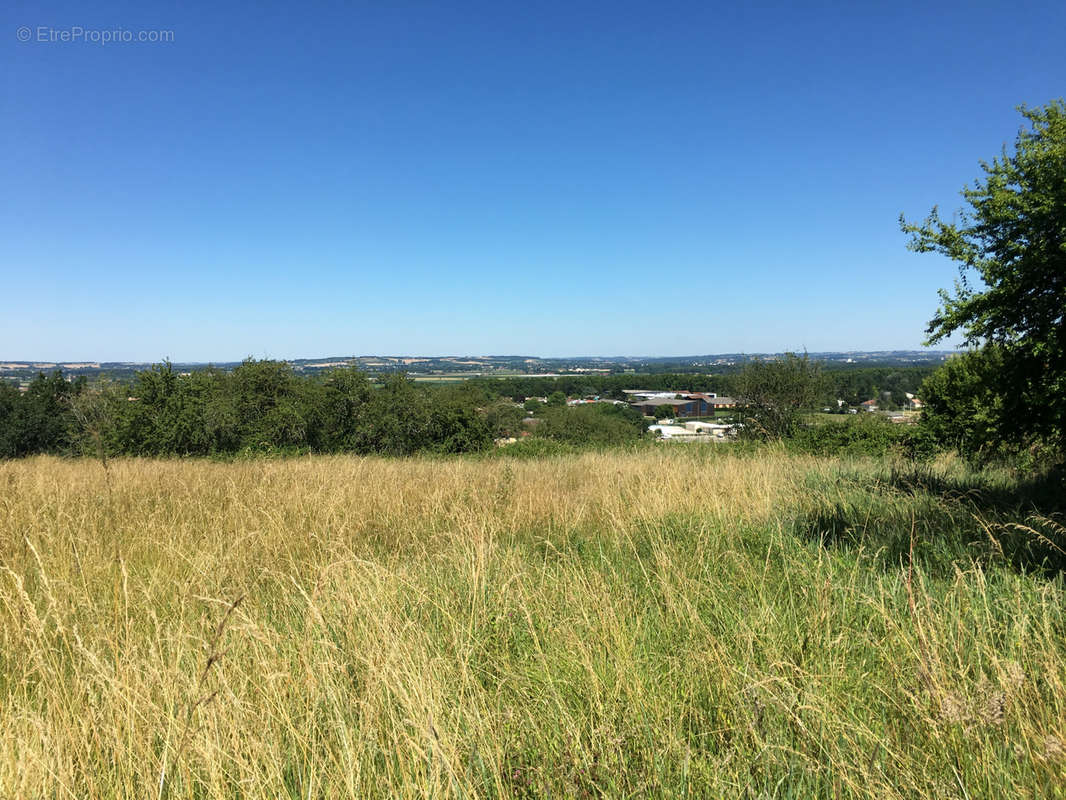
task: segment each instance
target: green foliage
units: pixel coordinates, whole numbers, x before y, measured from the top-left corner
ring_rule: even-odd
[[[970,351],[949,362],[925,381],[921,391],[923,402],[922,426],[938,441],[978,461],[1005,455],[1005,436],[1001,426],[1005,418],[1004,399],[999,380],[1003,366],[1001,349],[993,345],[982,349]]]
[[[167,361],[137,373],[131,383],[96,386],[75,404],[69,396],[83,391],[82,383],[69,384],[60,373],[37,379],[26,394],[5,385],[0,388],[0,456],[14,457],[37,452],[80,453],[100,455],[248,457],[257,455],[345,452],[402,456],[417,453],[465,453],[491,449],[493,438],[521,436],[525,408],[475,382],[444,386],[419,385],[400,373],[391,373],[378,384],[357,368],[344,368],[313,376],[302,376],[285,362],[248,360],[229,372],[212,368],[182,374]],[[643,417],[630,407],[599,404],[569,408],[564,393],[556,390],[547,404],[532,401],[541,423],[537,436],[570,447],[613,445],[639,440],[644,430]]]
[[[429,405],[425,413],[425,426],[419,436],[411,440],[407,452],[412,453],[422,450],[443,454],[474,452],[490,446],[493,438],[490,430],[481,416],[472,408],[454,401]]]
[[[752,360],[736,378],[736,393],[738,401],[743,404],[743,435],[750,438],[779,439],[792,435],[798,424],[801,411],[812,408],[825,401],[829,388],[820,363],[809,360],[805,353],[802,357],[789,353],[781,360]]]
[[[30,392],[22,393],[8,384],[0,384],[0,458],[39,452],[148,455],[232,457],[314,452],[406,455],[417,452],[470,452],[490,447],[493,438],[521,436],[526,414],[550,420],[540,435],[570,448],[630,441],[644,433],[640,413],[625,409],[568,412],[565,393],[625,396],[620,389],[637,385],[656,390],[678,388],[731,392],[737,376],[691,375],[589,375],[560,378],[532,377],[468,381],[452,384],[418,384],[395,372],[379,383],[357,368],[344,368],[309,376],[282,362],[247,360],[230,371],[210,367],[183,374],[166,362],[135,374],[130,383],[95,383],[86,392],[82,384],[51,376],[48,392],[39,378]],[[872,386],[912,391],[928,369],[854,368],[832,372],[836,392],[845,384],[866,397]],[[553,399],[550,405],[530,398],[520,407],[513,401],[531,390]],[[662,416],[673,416],[674,407],[665,407]]]
[[[577,444],[535,436],[529,436],[503,447],[496,447],[483,453],[484,458],[512,458],[522,460],[535,460],[555,457],[576,455],[588,450],[587,442]]]
[[[0,381],[0,458],[9,458],[17,455],[15,445],[16,440],[15,427],[16,416],[21,403],[21,394],[17,387],[5,381]]]
[[[241,428],[241,437],[247,445],[286,448],[319,443],[317,435],[321,420],[318,398],[320,387],[307,381],[295,380],[290,366],[282,362],[256,361],[248,359],[229,376],[230,393]]]
[[[654,408],[653,412],[653,416],[657,419],[669,418],[674,416],[676,411],[675,406],[664,404]]]
[[[935,370],[925,367],[892,368],[874,367],[872,368],[838,369],[827,369],[825,374],[831,385],[830,400],[842,399],[848,406],[857,406],[864,401],[876,398],[880,403],[884,403],[883,392],[889,392],[891,397],[889,405],[902,406],[906,398],[906,393],[917,394],[924,379]]]
[[[212,369],[185,376],[175,373],[171,365],[165,362],[137,374],[128,397],[113,397],[114,432],[111,444],[114,451],[142,455],[172,455],[205,454],[236,450],[251,440],[262,442],[263,436],[242,429],[242,415],[254,413],[247,399],[225,389],[239,386],[242,379]]]
[[[821,456],[883,456],[894,453],[915,459],[924,459],[935,454],[935,445],[925,431],[917,426],[893,423],[878,415],[863,414],[846,416],[826,423],[798,428],[790,444],[795,450]]]
[[[545,411],[533,433],[535,437],[571,444],[618,445],[637,441],[643,436],[645,429],[644,416],[630,406],[601,403],[590,403],[571,407],[550,408]]]
[[[964,365],[949,364],[927,390],[939,407],[931,428],[953,439],[971,458],[1041,445],[1061,455],[1066,444],[1066,175],[1066,104],[1059,100],[1037,109],[1020,108],[1031,128],[1020,130],[1012,153],[1004,149],[1001,157],[981,165],[985,177],[961,192],[969,207],[958,214],[959,222],[944,222],[935,207],[922,224],[910,224],[901,217],[901,228],[912,236],[909,247],[918,252],[937,252],[959,263],[960,275],[953,295],[941,290],[941,307],[928,326],[928,343],[936,343],[956,332],[962,332],[968,345],[985,350],[983,360],[972,359]],[[983,419],[971,425],[961,415],[980,405]],[[966,402],[967,391],[975,396]]]
[[[490,428],[471,403],[458,394],[435,393],[417,386],[401,374],[391,374],[376,388],[364,373],[350,368],[335,370],[318,379],[298,376],[287,363],[248,360],[230,373],[211,369],[180,375],[167,362],[137,374],[128,394],[111,391],[96,402],[106,404],[105,444],[109,452],[142,455],[212,455],[293,452],[346,452],[403,455],[420,452],[458,453],[481,449],[491,444]]]
[[[526,415],[525,409],[508,398],[500,398],[486,407],[483,412],[485,422],[494,438],[518,437],[521,433],[523,420]],[[533,401],[537,406],[542,405],[537,401]]]
[[[69,383],[57,369],[51,375],[39,374],[23,393],[5,383],[0,391],[0,458],[13,458],[35,453],[67,453],[71,451],[74,441],[75,422],[70,403],[71,399],[84,390],[84,378]]]
[[[363,372],[354,368],[342,368],[329,371],[323,383],[322,424],[322,448],[331,451],[359,451],[364,444],[360,432],[366,425],[367,410],[374,393],[369,377]]]

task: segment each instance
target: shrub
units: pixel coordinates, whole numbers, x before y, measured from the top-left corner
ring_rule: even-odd
[[[535,431],[534,436],[577,445],[584,444],[604,445],[623,444],[636,441],[642,437],[645,430],[644,416],[630,406],[595,403],[569,407],[546,409]]]
[[[68,382],[58,369],[50,375],[39,374],[30,384],[26,392],[21,392],[5,384],[0,396],[0,458],[12,458],[37,453],[67,453],[72,449],[75,425],[70,400],[84,390],[84,379]]]
[[[791,446],[798,451],[822,456],[838,455],[843,456],[883,456],[891,452],[897,452],[907,458],[918,459],[929,457],[935,452],[935,443],[926,431],[916,426],[895,424],[879,416],[867,415],[851,416],[817,425],[812,425],[798,429],[791,441]]]

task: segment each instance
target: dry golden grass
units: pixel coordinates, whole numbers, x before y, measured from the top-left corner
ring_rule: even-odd
[[[835,464],[768,450],[746,455],[719,448],[663,448],[532,460],[314,458],[242,462],[118,460],[105,473],[98,462],[37,458],[0,465],[0,797],[455,797],[674,796],[918,797],[1061,796],[1066,758],[1064,593],[1061,582],[966,564],[947,577],[887,568],[863,552],[826,549],[793,534],[787,516],[833,475]]]

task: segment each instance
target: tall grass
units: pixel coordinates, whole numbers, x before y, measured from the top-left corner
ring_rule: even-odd
[[[667,448],[526,460],[313,458],[236,462],[117,460],[108,464],[39,458],[0,465],[0,797],[937,797],[1054,797],[1066,794],[1066,590],[1055,575],[1028,575],[1008,561],[934,549],[931,526],[915,550],[916,529],[943,502],[930,491],[881,491],[888,480],[879,462],[836,464],[773,449]],[[818,515],[838,502],[895,520],[905,529],[906,545],[890,550],[852,519],[845,539],[816,535]]]

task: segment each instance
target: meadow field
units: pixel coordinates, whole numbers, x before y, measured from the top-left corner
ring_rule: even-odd
[[[1066,587],[1059,571],[1037,568],[1062,553],[1061,519],[1029,514],[1012,475],[973,473],[949,458],[922,468],[880,460],[813,458],[774,448],[662,446],[527,459],[502,456],[387,459],[335,456],[243,461],[31,458],[0,463],[0,798],[548,797],[1043,798],[1066,796]]]

